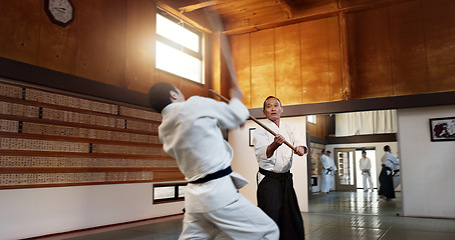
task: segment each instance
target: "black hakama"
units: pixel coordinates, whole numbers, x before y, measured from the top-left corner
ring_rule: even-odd
[[[386,167],[383,163],[382,168],[382,169],[379,176],[380,187],[378,193],[381,197],[381,195],[387,198],[388,199],[394,199],[395,197],[394,187],[393,180],[393,170],[388,167]],[[389,174],[386,172],[389,171]]]
[[[258,203],[258,207],[262,209],[266,214],[276,222],[280,230],[280,240],[296,240],[305,239],[304,227],[303,226],[303,221],[293,186],[293,179],[292,175],[289,171],[285,173],[276,173],[262,169],[258,171],[265,176],[258,186],[257,195]]]

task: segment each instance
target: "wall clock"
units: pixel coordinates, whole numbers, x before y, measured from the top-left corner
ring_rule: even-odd
[[[58,25],[65,27],[73,20],[74,16],[74,8],[70,0],[45,0],[45,10],[52,22]]]

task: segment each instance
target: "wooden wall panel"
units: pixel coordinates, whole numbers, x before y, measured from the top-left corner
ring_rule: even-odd
[[[340,1],[343,8],[355,6],[365,4],[377,2],[379,0],[342,0]]]
[[[105,1],[106,17],[105,21],[109,24],[104,24],[106,31],[105,39],[106,37],[106,62],[104,68],[99,69],[105,72],[105,78],[107,83],[118,86],[126,87],[125,74],[126,39],[125,35],[127,31],[126,27],[127,17],[126,18],[127,10],[127,3],[123,0],[114,0],[116,1],[109,0]]]
[[[77,14],[79,11],[79,1],[72,5],[75,7],[75,17],[72,23],[65,27],[62,27],[52,23],[47,14],[41,14],[41,18],[39,42],[39,57],[36,65],[57,71],[73,74],[75,73],[76,55],[78,51],[78,39],[77,34],[78,30],[76,22],[79,20]]]
[[[43,1],[29,0],[24,0],[20,1],[14,0],[4,0],[0,2],[1,15],[0,13],[0,56],[30,64],[36,65],[38,58],[38,50],[40,22],[42,18],[40,18],[41,15],[45,15],[43,6],[42,8]],[[31,8],[32,10],[39,9],[44,11],[30,11]]]
[[[0,189],[108,184],[169,181],[184,180],[183,174],[178,170],[176,161],[164,152],[156,131],[161,121],[161,116],[152,110],[86,98],[79,96],[7,82],[0,81]]]
[[[425,22],[425,32],[426,38],[429,78],[429,84],[430,92],[434,92],[455,90],[455,13],[455,3],[450,0],[441,0],[437,1],[427,0],[422,0]]]
[[[84,0],[79,2],[79,4],[75,6],[75,22],[77,18],[77,26],[78,46],[78,50],[76,54],[75,75],[90,79],[97,79],[101,82],[109,83],[109,80],[105,79],[105,69],[107,58],[107,51],[106,46],[108,39],[105,37],[107,33],[106,25],[109,24],[106,20],[106,12],[105,1],[94,1]]]
[[[125,62],[126,66],[126,78],[125,87],[134,90],[142,92],[147,92],[153,81],[159,81],[159,78],[155,80],[153,70],[155,66],[154,58],[155,52],[155,23],[155,19],[156,9],[154,4],[146,0],[133,1],[129,0],[127,3],[127,23],[126,46],[126,58]]]
[[[349,41],[349,52],[353,74],[352,85],[352,94],[353,98],[365,98],[391,96],[395,95],[393,89],[391,62],[391,52],[389,28],[389,17],[388,8],[380,8],[361,12],[353,12],[348,15]]]
[[[239,86],[241,88],[244,95],[243,103],[248,107],[252,107],[252,100],[251,91],[252,89],[251,82],[250,49],[251,51],[250,44],[250,34],[244,34],[242,35],[235,35],[230,38],[231,48],[234,63],[236,70],[237,77]]]
[[[301,73],[300,50],[300,38],[299,25],[294,24],[282,27],[275,28],[275,43],[274,47],[275,51],[275,72],[276,76],[275,80],[276,90],[276,95],[280,100],[283,105],[298,104],[302,102],[302,90]]]
[[[302,89],[303,87],[302,99],[304,103],[308,103],[324,101],[328,101],[330,98],[330,83],[329,79],[328,38],[327,32],[329,27],[326,18],[314,21],[306,22],[300,24],[300,31],[301,35],[300,40],[301,44],[302,76]]]
[[[263,107],[263,102],[269,95],[276,95],[275,77],[274,44],[274,30],[272,29],[251,33],[251,85],[252,107]]]
[[[392,51],[392,75],[394,90],[394,94],[399,95],[418,94],[428,92],[428,75],[426,57],[424,22],[422,6],[420,1],[412,1],[395,5],[390,7],[390,28]]]
[[[328,73],[329,85],[327,86],[329,91],[329,99],[324,101],[339,101],[343,99],[343,93],[342,70],[342,57],[340,41],[340,36],[339,17],[332,17],[327,19],[327,32],[326,34],[328,38]]]
[[[324,139],[327,137],[328,133],[328,126],[329,116],[327,115],[317,115],[316,118],[316,124],[306,122],[306,132],[312,136]]]

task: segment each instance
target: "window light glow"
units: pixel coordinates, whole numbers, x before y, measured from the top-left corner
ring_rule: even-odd
[[[199,36],[196,34],[184,28],[180,25],[158,14],[157,15],[157,34],[158,34],[177,43],[186,47],[196,52],[199,52]]]
[[[308,115],[307,118],[307,122],[314,124],[316,124],[316,116],[314,115]]]
[[[156,67],[163,70],[179,76],[181,76],[194,81],[200,82],[202,71],[202,62],[198,59],[191,56],[183,52],[169,46],[157,40],[156,47]]]

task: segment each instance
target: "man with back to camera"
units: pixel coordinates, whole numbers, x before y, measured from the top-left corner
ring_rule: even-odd
[[[305,144],[305,138],[297,131],[293,125],[280,120],[283,110],[279,99],[270,95],[264,102],[263,107],[263,112],[267,119],[263,124],[278,135],[275,136],[263,128],[256,128],[254,135],[254,144],[255,152],[259,167],[259,171],[257,175],[258,186],[257,195],[258,206],[277,223],[280,230],[280,239],[285,240],[296,240],[305,238],[303,222],[296,195],[293,186],[293,179],[290,170],[292,163],[294,153],[302,157],[307,151]],[[295,151],[282,143],[286,140],[295,147]]]
[[[233,172],[230,167],[233,155],[233,150],[227,141],[222,137],[221,129],[232,129],[244,123],[249,116],[248,109],[241,103],[242,93],[237,89],[231,89],[231,100],[229,104],[204,97],[194,96],[186,100],[183,94],[172,84],[165,82],[158,82],[151,87],[148,94],[149,102],[153,109],[161,114],[163,118],[158,130],[164,151],[176,159],[180,170],[189,182],[185,189],[185,210],[182,233],[178,239],[211,239],[218,237],[243,240],[248,239],[278,239],[279,233],[277,225],[260,209],[249,201],[239,193],[238,189],[247,184],[246,180],[238,174]]]
[[[379,176],[379,180],[380,184],[378,192],[379,197],[383,199],[388,201],[395,198],[395,193],[394,189],[395,189],[393,181],[393,176],[394,172],[399,170],[399,159],[393,154],[390,146],[385,144],[384,149],[385,154],[381,160],[382,164],[382,168]]]

